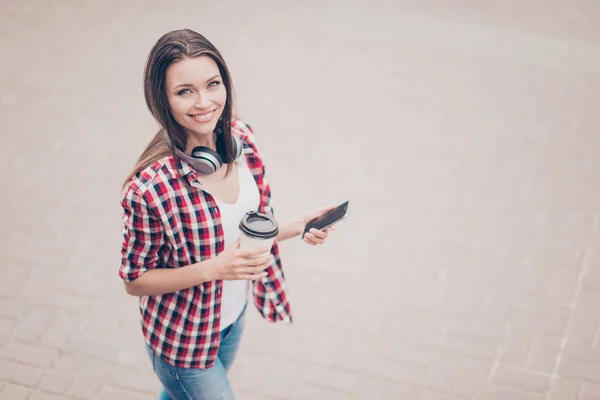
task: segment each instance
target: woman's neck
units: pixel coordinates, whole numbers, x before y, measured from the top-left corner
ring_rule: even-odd
[[[215,133],[209,134],[201,134],[188,132],[188,136],[186,152],[189,154],[194,148],[198,146],[202,146],[207,147],[213,150],[216,150],[216,137]]]

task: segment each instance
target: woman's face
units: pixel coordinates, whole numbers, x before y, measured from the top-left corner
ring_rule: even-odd
[[[202,56],[194,58],[188,58],[172,64],[168,68],[166,72],[166,91],[171,112],[175,120],[186,129],[191,139],[198,138],[212,134],[221,115],[227,99],[227,92],[218,67],[215,61],[209,56]]]

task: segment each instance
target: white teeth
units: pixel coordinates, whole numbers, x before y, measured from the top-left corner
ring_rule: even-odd
[[[206,121],[211,119],[214,113],[214,111],[207,114],[191,116],[196,120],[201,121]]]

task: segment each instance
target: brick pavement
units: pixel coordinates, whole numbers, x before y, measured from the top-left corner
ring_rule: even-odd
[[[0,238],[0,399],[154,399],[159,388],[144,354],[135,299],[126,296],[117,275],[120,238],[119,184],[154,129],[142,99],[141,76],[144,60],[153,42],[165,31],[186,26],[204,33],[223,51],[235,78],[240,114],[255,126],[269,170],[278,215],[286,216],[325,204],[352,199],[352,213],[325,247],[310,249],[296,241],[282,244],[296,320],[294,329],[266,324],[253,312],[231,380],[240,399],[373,399],[600,400],[600,236],[599,221],[600,125],[600,4],[592,1],[472,1],[278,2],[106,1],[100,2],[3,0],[0,5],[0,153],[3,188],[0,215],[5,232]]]

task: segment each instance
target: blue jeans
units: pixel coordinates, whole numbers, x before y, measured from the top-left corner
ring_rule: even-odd
[[[153,368],[164,388],[158,400],[234,400],[234,394],[227,377],[227,373],[233,362],[238,349],[245,322],[245,310],[235,322],[221,332],[221,339],[216,362],[214,366],[208,369],[186,368],[181,368],[173,366],[154,353],[151,348],[147,346],[148,353],[152,363]]]

